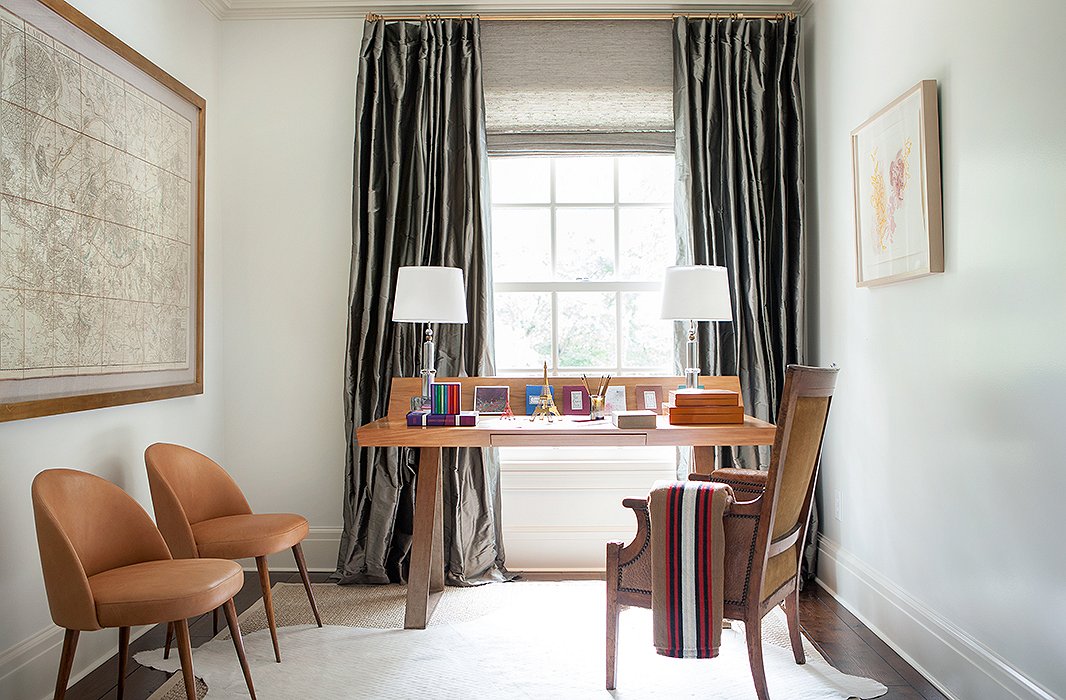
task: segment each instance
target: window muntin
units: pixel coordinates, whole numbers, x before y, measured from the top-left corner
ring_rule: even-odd
[[[658,293],[664,268],[676,262],[676,246],[673,221],[674,156],[646,155],[559,157],[517,156],[490,156],[495,307],[495,347],[498,374],[524,374],[539,371],[545,359],[552,374],[609,373],[618,375],[670,373],[673,363],[672,324],[658,318]]]

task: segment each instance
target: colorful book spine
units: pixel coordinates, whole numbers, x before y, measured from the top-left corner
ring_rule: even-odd
[[[478,412],[469,411],[452,414],[439,414],[426,411],[412,411],[407,414],[407,425],[411,427],[443,427],[447,426],[470,427],[477,425]]]
[[[431,412],[435,414],[448,415],[455,415],[461,412],[460,407],[461,385],[457,383],[444,382],[446,383],[434,383],[431,387]]]

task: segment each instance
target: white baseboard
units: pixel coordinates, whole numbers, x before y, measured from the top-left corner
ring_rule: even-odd
[[[55,686],[64,634],[64,630],[51,626],[0,653],[0,698],[38,698],[45,700],[52,697]],[[83,632],[79,638],[69,685],[73,685],[116,653],[118,649],[118,630],[109,629],[95,632]],[[136,640],[152,627],[147,626],[131,629],[131,641]]]
[[[897,585],[828,538],[821,536],[819,540],[818,581],[826,590],[905,660],[952,700],[975,698],[1017,698],[1021,700],[1064,700],[1058,696],[1029,679],[991,649],[913,597]]]

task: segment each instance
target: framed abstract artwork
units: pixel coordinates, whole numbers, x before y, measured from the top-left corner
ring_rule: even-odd
[[[63,0],[5,0],[0,11],[0,422],[203,393],[203,289],[205,100]]]
[[[503,414],[509,402],[509,386],[476,386],[474,390],[473,409],[482,414]]]
[[[926,79],[916,85],[854,130],[851,135],[857,258],[856,256],[857,286],[880,285],[944,271],[943,234],[937,82]]]

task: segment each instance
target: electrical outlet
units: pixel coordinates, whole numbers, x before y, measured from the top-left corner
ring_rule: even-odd
[[[834,490],[834,516],[837,521],[842,521],[843,509],[843,503],[842,492],[839,490]]]

